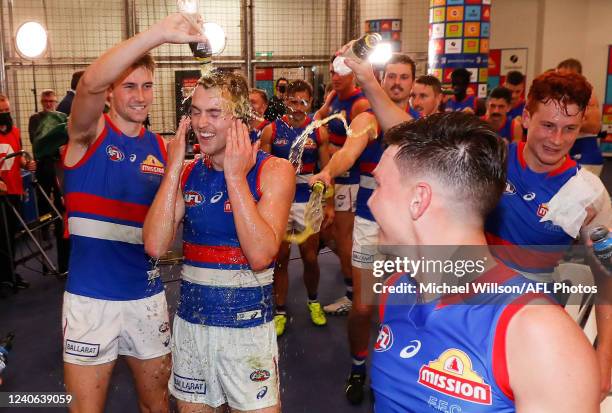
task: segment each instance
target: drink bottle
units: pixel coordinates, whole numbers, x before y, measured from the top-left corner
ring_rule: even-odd
[[[602,265],[610,271],[612,271],[612,264],[611,260],[612,254],[612,238],[607,227],[603,226],[597,226],[590,231],[590,238],[593,243],[593,249],[594,255],[598,258]]]
[[[325,191],[325,183],[318,181],[312,187],[312,191],[304,212],[304,220],[306,228],[310,229],[311,233],[314,234],[320,231],[321,226],[324,217],[323,202]]]
[[[334,72],[335,72],[342,76],[348,75],[352,71],[344,62],[344,58],[350,58],[357,61],[361,61],[369,56],[374,49],[382,39],[381,35],[377,33],[368,33],[356,40],[346,52],[335,58],[333,64]]]

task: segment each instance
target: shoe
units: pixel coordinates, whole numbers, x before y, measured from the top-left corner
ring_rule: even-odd
[[[276,314],[273,319],[274,324],[277,337],[279,337],[283,334],[285,330],[288,317],[287,314]]]
[[[335,315],[344,315],[348,314],[352,307],[352,301],[345,295],[344,295],[332,303],[323,307],[324,312],[328,314]]]
[[[318,326],[322,326],[326,325],[327,321],[324,313],[322,309],[321,304],[317,301],[307,303],[310,314],[311,319],[314,324]]]
[[[357,405],[361,404],[364,398],[364,390],[366,375],[358,373],[351,373],[347,381],[345,388],[345,394],[348,401],[353,405]]]
[[[17,277],[15,282],[14,287],[20,289],[25,289],[29,288],[30,284],[30,283],[24,280],[20,277]]]

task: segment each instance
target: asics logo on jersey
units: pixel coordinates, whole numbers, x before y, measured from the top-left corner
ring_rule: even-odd
[[[533,192],[529,192],[523,196],[523,199],[526,201],[532,201],[534,198],[535,200],[536,194]]]
[[[211,204],[214,204],[218,202],[223,196],[223,192],[218,192],[210,199]]]
[[[516,194],[516,189],[514,185],[509,181],[507,181],[506,184],[504,192],[504,194],[512,195]]]
[[[412,358],[414,356],[418,353],[421,347],[421,342],[418,340],[414,340],[410,341],[411,344],[401,349],[400,354],[399,354],[401,358],[406,359]]]
[[[125,157],[122,151],[115,146],[113,145],[108,145],[106,148],[106,152],[109,157],[110,160],[117,162],[124,161]]]
[[[204,198],[199,192],[195,191],[187,191],[184,195],[184,197],[185,205],[189,207],[201,204],[204,200]]]

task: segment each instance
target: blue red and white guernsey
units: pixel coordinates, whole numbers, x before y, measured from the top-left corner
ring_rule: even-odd
[[[522,116],[526,103],[523,99],[521,101],[517,103],[517,105],[513,107],[508,111],[507,116],[510,120],[513,120],[514,118]]]
[[[502,127],[498,130],[495,132],[497,132],[499,136],[505,139],[507,143],[512,143],[514,140],[514,130],[512,126],[512,119],[508,116],[506,116],[506,118],[505,122]],[[484,115],[479,119],[486,121],[487,121],[486,115]]]
[[[380,160],[385,149],[384,144],[384,134],[379,125],[377,138],[368,142],[368,144],[360,156],[357,162],[359,166],[360,174],[360,180],[356,203],[356,208],[355,215],[368,220],[374,222],[375,220],[367,203],[377,185],[372,173],[380,161]]]
[[[272,320],[272,281],[274,262],[271,262],[269,268],[259,272],[252,271],[240,245],[226,183],[223,171],[215,170],[205,158],[197,158],[184,169],[181,184],[185,205],[183,240],[183,251],[185,258],[182,271],[181,291],[177,314],[181,319],[194,324],[238,328],[254,327]],[[257,202],[261,199],[260,175],[264,165],[272,156],[260,150],[257,155],[256,163],[246,177],[253,199]]]
[[[591,165],[603,165],[604,159],[599,145],[597,136],[582,136],[577,139],[570,150],[570,155],[578,164]]]
[[[575,240],[561,228],[549,221],[539,222],[548,210],[547,204],[552,198],[579,169],[575,161],[567,157],[560,167],[549,173],[536,173],[528,167],[523,156],[525,144],[522,142],[510,144],[508,150],[507,181],[505,190],[498,205],[488,216],[485,225],[488,244],[501,246],[492,249],[493,254],[507,265],[519,271],[534,274],[546,274],[551,272],[562,257],[563,253]]]
[[[404,293],[383,295],[380,310],[381,325],[372,358],[371,380],[375,403],[374,408],[375,413],[443,412],[498,413],[515,412],[514,396],[509,381],[506,360],[505,340],[508,325],[512,318],[522,307],[541,295],[532,293],[523,295],[508,293],[501,294],[455,295],[443,296],[428,303],[421,303],[419,294]],[[499,264],[481,276],[475,283],[493,283],[518,289],[532,282],[505,266]],[[395,274],[385,283],[397,286],[403,284],[416,286],[414,279],[405,274]]]
[[[344,114],[347,124],[350,124],[353,117],[352,111],[354,106],[359,100],[368,100],[360,89],[356,88],[354,92],[350,96],[342,101],[337,94],[333,99],[331,105],[330,115],[340,113]],[[329,137],[329,142],[333,145],[339,148],[343,146],[347,138],[346,130],[342,122],[337,119],[333,119],[328,123]],[[359,184],[359,169],[356,163],[344,174],[335,179],[335,183],[340,184]]]
[[[458,101],[454,95],[445,103],[445,112],[450,112],[461,111],[467,108],[469,108],[476,112],[477,106],[477,98],[473,95],[467,95],[462,101]]]
[[[406,110],[407,113],[415,120],[419,119],[421,116],[419,112],[411,106],[408,103]]]
[[[313,175],[319,156],[320,136],[318,128],[309,134],[306,140],[302,157],[302,165],[300,170],[296,177],[296,190],[295,197],[293,202],[300,203],[308,202],[310,194],[310,188],[308,182]],[[271,150],[272,155],[280,158],[289,159],[290,149],[295,141],[313,121],[310,117],[306,117],[302,125],[296,128],[289,127],[289,120],[286,115],[272,123]]]
[[[126,137],[105,114],[105,126],[101,134],[78,163],[71,167],[64,167],[66,210],[71,243],[71,251],[66,291],[78,295],[107,300],[134,300],[151,296],[162,291],[162,282],[155,272],[148,273],[153,268],[143,246],[142,227],[148,210],[160,185],[166,160],[166,152],[161,137],[143,128],[137,137]]]
[[[262,132],[265,127],[271,123],[269,121],[264,119],[264,120],[259,123],[254,129],[249,131],[249,137],[251,141],[251,143],[254,143],[259,139]]]

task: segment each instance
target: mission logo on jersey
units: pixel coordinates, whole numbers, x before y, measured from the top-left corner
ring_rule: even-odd
[[[491,387],[472,369],[472,362],[468,355],[462,351],[457,349],[448,349],[442,353],[438,359],[429,363],[428,365],[423,365],[419,371],[419,376],[418,383],[444,394],[460,399],[480,404],[492,405]]]
[[[153,155],[149,154],[145,160],[141,163],[140,168],[141,172],[146,173],[150,173],[160,175],[164,175],[164,165]]]

